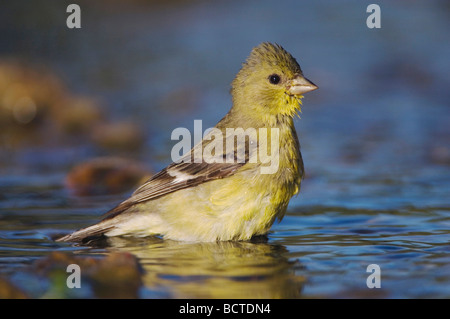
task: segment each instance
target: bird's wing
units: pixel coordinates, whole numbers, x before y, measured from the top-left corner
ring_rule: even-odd
[[[152,177],[135,191],[132,196],[105,214],[105,219],[112,218],[136,204],[155,199],[176,191],[182,189],[193,187],[205,182],[216,179],[224,178],[233,175],[237,169],[241,167],[245,163],[234,163],[230,164],[224,163],[212,163],[210,164],[202,162],[203,163],[173,163]]]
[[[117,227],[115,217],[127,211],[133,213],[132,207],[137,204],[153,200],[182,189],[193,187],[206,182],[229,177],[243,170],[253,170],[262,164],[257,160],[259,153],[259,143],[256,129],[238,130],[225,130],[225,139],[222,138],[222,130],[216,129],[207,134],[202,141],[198,144],[179,161],[171,164],[152,177],[140,187],[127,199],[106,213],[100,222],[57,239],[57,241],[84,241],[92,237],[96,237]],[[201,159],[197,158],[197,153],[201,153]]]
[[[242,145],[245,149],[243,158],[240,157],[236,149],[228,154],[224,153],[220,155],[224,162],[205,162],[204,160],[199,163],[194,163],[194,153],[195,147],[186,155],[180,163],[173,163],[156,174],[152,177],[135,191],[132,196],[109,211],[104,216],[104,220],[112,218],[120,214],[136,204],[144,202],[158,198],[179,190],[195,186],[212,180],[224,178],[233,175],[240,168],[248,162],[250,155],[251,149]],[[229,161],[230,157],[235,160]],[[242,146],[237,146],[238,150]],[[196,147],[203,147],[198,145]]]
[[[236,171],[246,163],[213,163],[209,164],[204,162],[200,163],[182,163],[173,163],[155,175],[135,191],[130,198],[126,200],[105,214],[103,220],[98,223],[57,239],[57,241],[85,241],[90,238],[100,235],[114,228],[114,221],[112,218],[126,211],[135,204],[151,200],[168,194],[184,188],[192,187],[211,180],[223,178],[233,175]]]

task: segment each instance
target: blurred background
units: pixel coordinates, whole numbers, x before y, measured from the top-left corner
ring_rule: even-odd
[[[96,258],[117,250],[135,255],[146,271],[130,296],[163,298],[258,297],[272,298],[323,297],[343,298],[362,297],[450,297],[450,90],[450,37],[450,4],[446,1],[376,1],[381,9],[381,29],[369,29],[366,25],[368,1],[213,1],[153,0],[75,1],[81,8],[81,30],[66,27],[67,6],[74,1],[3,1],[0,5],[0,274],[11,279],[3,284],[29,297],[54,296],[62,297],[101,296],[95,289],[74,293],[58,287],[47,272],[44,282],[36,274],[36,261],[53,263],[52,251]],[[158,240],[108,243],[105,247],[75,247],[52,242],[51,237],[95,222],[100,215],[128,196],[137,185],[170,162],[171,131],[179,126],[193,130],[194,119],[203,119],[203,128],[214,126],[231,107],[230,83],[253,47],[264,41],[279,43],[299,61],[305,75],[320,88],[304,97],[301,118],[296,121],[306,172],[300,195],[292,199],[286,218],[277,224],[264,242],[194,245],[170,243]],[[375,263],[382,268],[382,289],[368,289],[366,266]]]

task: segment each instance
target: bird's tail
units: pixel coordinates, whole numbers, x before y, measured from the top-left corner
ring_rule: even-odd
[[[103,221],[85,228],[83,228],[72,233],[56,239],[55,241],[60,242],[81,242],[85,241],[89,238],[97,237],[109,231],[115,227],[111,222],[107,221]]]

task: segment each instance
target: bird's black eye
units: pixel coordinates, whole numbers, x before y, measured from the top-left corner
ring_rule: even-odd
[[[279,75],[275,74],[273,74],[269,76],[269,82],[272,84],[278,84],[280,81],[281,80]]]

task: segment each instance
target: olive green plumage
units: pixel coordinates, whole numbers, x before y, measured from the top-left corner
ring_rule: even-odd
[[[318,88],[304,77],[297,61],[279,45],[263,42],[253,50],[233,81],[231,90],[233,105],[230,111],[215,127],[217,133],[230,138],[229,129],[240,128],[244,131],[234,131],[237,139],[242,138],[233,149],[211,147],[218,137],[212,132],[184,158],[185,162],[173,163],[151,178],[129,198],[107,213],[103,221],[63,237],[58,241],[81,241],[103,234],[107,236],[140,236],[159,235],[169,239],[192,241],[247,240],[256,235],[266,234],[275,220],[283,217],[291,197],[299,192],[304,169],[298,140],[293,121],[293,117],[300,112],[302,94]],[[201,162],[188,161],[193,157],[196,149],[214,149],[214,156],[235,161],[211,162],[204,158]],[[268,162],[263,162],[260,151],[265,147],[268,154],[275,154],[272,158],[276,163],[274,172],[262,173]],[[244,161],[237,161],[237,155],[243,149]],[[263,129],[267,129],[268,135],[265,140],[261,139]]]

